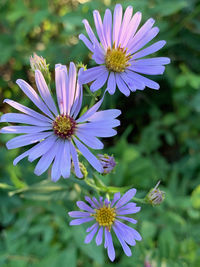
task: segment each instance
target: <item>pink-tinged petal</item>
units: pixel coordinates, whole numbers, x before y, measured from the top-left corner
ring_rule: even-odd
[[[70,62],[69,71],[69,80],[68,89],[69,87],[68,92],[69,90],[68,98],[69,96],[68,103],[68,108],[67,113],[70,114],[70,112],[72,105],[73,105],[76,91],[76,68],[74,63],[72,62]]]
[[[30,116],[35,118],[46,122],[50,122],[51,124],[52,120],[45,116],[35,111],[34,110],[27,107],[14,101],[9,99],[5,99],[3,102],[8,104],[14,108]]]
[[[121,114],[121,111],[117,109],[107,109],[109,110],[99,111],[97,112],[92,115],[88,120],[88,121],[92,122],[96,122],[104,120],[112,120],[117,117]]]
[[[85,144],[91,148],[96,149],[102,149],[104,146],[102,142],[94,136],[89,136],[87,135],[87,131],[82,130],[81,132],[81,130],[77,130],[76,132],[76,136]]]
[[[121,92],[122,93],[126,96],[128,97],[130,95],[130,91],[125,83],[121,77],[120,74],[116,74],[116,82],[118,87]]]
[[[68,215],[73,218],[90,217],[90,213],[89,212],[75,211],[70,211],[72,212],[68,212]]]
[[[120,192],[116,192],[118,193],[115,193],[113,199],[111,203],[111,207],[113,207],[118,200],[119,200],[121,195],[120,196]]]
[[[59,79],[60,83],[59,85],[61,89],[62,100],[63,106],[63,113],[69,115],[70,104],[69,101],[70,98],[69,93],[70,95],[69,78],[67,68],[65,65],[61,65],[60,68]]]
[[[132,253],[129,247],[124,240],[122,235],[121,234],[118,230],[116,226],[113,226],[113,229],[122,247],[125,254],[129,257],[133,254]]]
[[[155,21],[155,20],[151,18],[149,19],[148,19],[145,23],[135,35],[132,40],[131,39],[128,45],[128,48],[127,53],[131,53],[132,55],[132,50],[135,45],[149,32],[153,25],[154,25]]]
[[[100,107],[103,101],[105,93],[104,93],[103,97],[92,107],[83,114],[80,118],[76,120],[77,123],[84,122],[88,120]]]
[[[60,112],[62,115],[64,112],[64,104],[63,100],[62,85],[62,65],[60,64],[56,64],[55,67],[55,80],[56,88],[57,100]]]
[[[114,261],[115,257],[115,252],[113,244],[112,237],[110,231],[107,230],[107,228],[105,228],[105,234],[106,244],[108,256],[111,261]]]
[[[97,226],[98,226],[98,223],[94,223],[94,224],[86,229],[86,231],[87,233],[91,231]],[[91,215],[90,214],[90,216],[91,216]]]
[[[85,200],[90,204],[92,208],[98,208],[98,205],[97,205],[92,201],[90,197],[86,196],[85,195]]]
[[[37,133],[49,130],[52,130],[52,127],[50,126],[46,127],[30,126],[8,126],[4,127],[0,129],[0,133],[11,133],[15,134],[28,133]]]
[[[102,87],[103,87],[107,80],[109,72],[107,71],[104,72],[94,81],[90,87],[90,89],[93,93],[94,92],[98,90]]]
[[[53,134],[51,133],[53,132],[44,132],[42,133],[30,134],[18,136],[10,140],[6,143],[6,145],[8,149],[12,149],[25,146],[28,145],[33,144],[40,141],[45,138]]]
[[[93,15],[96,29],[99,39],[102,45],[106,50],[107,48],[107,46],[105,38],[103,29],[103,25],[101,17],[98,11],[96,9],[94,12],[93,10]]]
[[[65,178],[69,178],[71,169],[71,163],[70,146],[70,142],[67,140],[65,140],[63,150],[60,167],[61,169],[61,175]]]
[[[57,153],[58,148],[59,144],[58,139],[55,144],[53,145],[55,146],[50,147],[50,148],[40,159],[37,164],[35,168],[34,173],[39,176],[40,175],[46,171],[49,167],[53,161]]]
[[[86,124],[81,124],[78,126],[80,130],[81,129],[87,131],[88,136],[92,136],[101,137],[109,137],[113,136],[117,134],[117,131],[111,128],[106,128],[106,129],[101,127],[93,128],[93,123],[84,123]]]
[[[130,52],[132,54],[144,47],[146,44],[156,37],[159,32],[159,28],[157,27],[152,28],[140,41],[139,41],[135,44]]]
[[[95,210],[85,203],[86,202],[81,201],[77,201],[76,203],[78,207],[82,210],[92,213],[95,213]]]
[[[141,60],[134,61],[132,65],[137,66],[150,66],[161,65],[165,65],[170,63],[170,58],[164,57],[155,57],[155,58],[139,59]]]
[[[115,208],[117,208],[121,207],[132,199],[136,193],[136,189],[133,188],[133,189],[128,190],[121,198],[117,203],[115,206]]]
[[[108,9],[106,9],[103,22],[103,29],[106,42],[107,47],[112,47],[112,38],[111,34],[112,30],[112,14],[110,10]]]
[[[88,217],[90,218],[84,218],[72,220],[70,223],[70,225],[80,225],[87,222],[94,220],[94,218],[92,217]]]
[[[129,67],[130,70],[140,73],[150,75],[160,75],[164,73],[165,67],[163,66],[135,66],[133,65]]]
[[[93,52],[93,45],[84,34],[80,34],[79,37],[80,40],[82,40],[86,47],[92,52]]]
[[[119,38],[119,44],[123,45],[123,40],[127,34],[129,28],[128,27],[129,24],[132,17],[133,9],[133,7],[132,6],[128,6],[125,11],[123,18],[123,20],[121,26]]]
[[[46,105],[41,99],[32,87],[27,83],[24,80],[18,79],[16,82],[21,89],[34,104],[43,112],[52,119],[54,119],[53,115],[51,113]]]
[[[95,44],[99,43],[96,37],[89,24],[87,20],[85,19],[82,21],[85,27],[87,33],[92,43]]]
[[[81,73],[79,78],[81,83],[84,84],[91,82],[95,80],[100,76],[101,76],[101,74],[107,71],[106,67],[104,66],[96,66],[98,67],[94,67],[84,71]]]
[[[91,242],[98,229],[98,224],[96,224],[96,225],[92,231],[86,236],[84,243],[88,244],[89,243]]]
[[[128,25],[127,29],[126,34],[123,39],[121,45],[122,43],[122,47],[128,47],[127,43],[131,42],[132,38],[136,32],[141,21],[142,15],[142,13],[140,12],[136,12],[138,13],[135,13],[130,22]]]
[[[53,146],[57,138],[55,135],[52,135],[46,138],[46,139],[35,145],[32,149],[29,154],[28,160],[31,162],[43,155]]]
[[[116,216],[116,218],[124,220],[132,223],[135,224],[137,223],[137,219],[136,221],[135,219],[124,216]]]
[[[73,144],[72,143],[71,141],[70,143],[70,151],[72,158],[72,160],[74,164],[74,169],[75,173],[78,178],[82,178],[83,177],[83,173],[82,175],[79,165],[78,155],[76,150]]]
[[[73,139],[75,143],[79,150],[82,154],[87,160],[98,172],[102,173],[103,171],[102,165],[101,164],[99,160],[89,151],[87,147],[83,145],[80,141],[79,142],[74,136]]]
[[[58,112],[55,104],[48,87],[44,78],[42,74],[39,70],[36,70],[35,73],[35,78],[36,84],[42,98],[50,110],[57,116],[58,114]]]
[[[166,43],[166,41],[162,40],[163,41],[159,41],[144,49],[140,51],[133,55],[131,61],[132,59],[132,61],[136,59],[145,57],[146,56],[154,53],[161,49]]]
[[[82,72],[83,72],[83,68],[81,68],[78,73],[78,78],[76,88],[76,92],[74,102],[72,107],[71,108],[70,115],[73,116],[74,120],[76,118],[80,111],[82,104],[83,93],[83,89],[82,85],[79,80],[79,78]]]
[[[116,87],[116,82],[115,73],[113,72],[111,72],[109,76],[107,85],[107,89],[109,93],[109,94],[113,95],[115,93]]]
[[[117,4],[115,7],[114,11],[113,22],[113,43],[115,43],[115,47],[117,47],[119,43],[119,37],[120,37],[119,35],[121,26],[122,18],[122,8],[121,4]]]
[[[17,113],[6,113],[8,114],[3,114],[1,117],[0,122],[5,122],[20,123],[33,125],[38,126],[42,126],[46,127],[51,126],[51,123],[50,123],[46,121],[42,121],[33,117],[32,117],[28,115]]]
[[[54,182],[58,181],[61,176],[61,170],[60,166],[63,159],[62,158],[64,147],[64,140],[62,140],[58,139],[58,146],[57,153],[56,153],[54,161],[52,165],[51,174],[51,180]]]
[[[101,245],[102,244],[103,236],[103,228],[102,225],[99,229],[98,233],[97,233],[95,241],[96,241],[97,246]]]

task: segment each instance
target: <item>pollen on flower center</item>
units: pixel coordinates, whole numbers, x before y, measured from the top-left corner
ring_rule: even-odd
[[[75,120],[69,116],[67,115],[62,114],[62,115],[57,116],[53,123],[53,129],[55,134],[64,139],[69,138],[73,135],[75,130],[76,124]]]
[[[120,47],[115,48],[113,44],[113,48],[108,48],[107,51],[105,58],[105,64],[108,70],[115,72],[124,72],[124,70],[131,64],[128,64],[128,60],[129,61],[131,57],[129,53],[127,56],[126,51],[126,49]]]
[[[98,223],[99,223],[100,226],[103,226],[108,227],[109,231],[112,225],[115,220],[116,215],[115,210],[115,208],[113,208],[104,206],[99,209],[96,209],[96,213],[93,215]]]

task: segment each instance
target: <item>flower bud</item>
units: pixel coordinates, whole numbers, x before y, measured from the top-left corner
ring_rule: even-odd
[[[106,174],[110,173],[114,168],[116,165],[116,164],[115,160],[113,156],[110,156],[106,154],[102,155],[103,154],[98,154],[98,156],[99,160],[103,167],[103,171],[104,169],[103,173]]]
[[[35,53],[32,54],[34,55],[30,57],[30,64],[32,71],[40,70],[42,73],[47,83],[48,84],[49,84],[51,80],[51,76],[49,70],[49,64],[46,64],[46,60],[41,56],[39,56]]]
[[[158,187],[160,183],[160,180],[155,187],[149,191],[149,192],[146,197],[146,201],[152,205],[153,206],[160,205],[164,200],[165,196],[165,192],[160,190]]]

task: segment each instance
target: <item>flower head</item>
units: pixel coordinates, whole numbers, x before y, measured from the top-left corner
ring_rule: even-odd
[[[42,73],[44,77],[48,84],[50,82],[51,78],[51,76],[49,70],[49,64],[46,63],[46,59],[45,59],[41,56],[39,56],[35,53],[32,54],[34,55],[30,57],[30,63],[32,71],[40,70]]]
[[[154,188],[150,190],[146,197],[146,201],[153,205],[153,206],[160,205],[163,201],[165,197],[165,192],[160,190],[158,187],[160,183],[160,181],[159,181]]]
[[[111,109],[103,111],[97,111],[102,104],[103,98],[99,101],[82,115],[78,117],[82,104],[82,88],[76,76],[76,68],[74,63],[70,63],[69,72],[66,67],[60,64],[56,65],[55,72],[57,100],[58,108],[54,101],[49,89],[42,74],[39,70],[35,70],[35,78],[37,87],[40,95],[27,83],[23,80],[19,79],[17,83],[22,90],[26,95],[35,105],[41,112],[36,111],[9,99],[3,101],[10,105],[23,113],[10,113],[2,115],[1,122],[18,123],[23,124],[19,126],[9,126],[3,127],[0,131],[1,133],[24,134],[14,138],[7,142],[7,148],[10,149],[21,147],[37,143],[37,144],[19,156],[14,161],[14,166],[22,159],[28,156],[28,160],[32,162],[36,159],[40,158],[35,169],[35,174],[40,175],[46,171],[53,161],[51,175],[53,181],[57,181],[62,176],[67,179],[70,176],[72,163],[73,163],[74,171],[77,177],[83,178],[79,163],[77,149],[81,153],[96,170],[102,174],[103,168],[100,162],[90,151],[87,146],[94,149],[103,149],[103,143],[96,137],[109,137],[115,135],[116,131],[112,128],[121,124],[116,118],[120,115],[120,111],[116,109]]]
[[[67,213],[73,218],[77,218],[70,222],[70,225],[78,225],[92,221],[95,222],[85,231],[89,233],[85,239],[85,243],[90,243],[96,234],[96,238],[95,239],[97,246],[101,245],[103,238],[103,233],[105,238],[104,241],[104,247],[107,248],[108,256],[112,262],[115,258],[115,250],[113,245],[112,236],[112,232],[114,232],[122,247],[124,251],[127,256],[131,256],[132,254],[130,249],[128,245],[133,246],[136,244],[135,240],[139,241],[142,239],[140,235],[136,230],[120,221],[123,220],[135,224],[138,222],[132,218],[124,216],[125,215],[137,213],[140,209],[140,207],[136,207],[136,203],[130,202],[132,198],[136,193],[136,189],[129,189],[121,198],[119,192],[115,194],[113,200],[109,201],[106,197],[105,201],[101,196],[98,201],[95,197],[91,198],[87,196],[85,198],[88,204],[82,201],[78,201],[77,205],[82,211],[74,211]]]
[[[98,157],[103,167],[103,171],[104,169],[103,173],[106,174],[110,173],[114,168],[116,165],[116,164],[115,160],[113,156],[110,156],[106,154],[102,155],[103,154],[98,154]]]
[[[143,90],[146,86],[153,89],[159,89],[159,84],[139,74],[156,75],[163,74],[165,68],[163,65],[170,63],[170,59],[166,57],[158,57],[142,59],[144,57],[150,55],[159,50],[165,45],[166,41],[159,41],[145,48],[142,48],[145,46],[157,35],[159,31],[158,27],[152,27],[155,22],[151,17],[138,31],[139,25],[141,21],[142,14],[138,12],[133,15],[133,10],[132,6],[128,6],[123,17],[121,4],[116,4],[112,20],[112,12],[108,9],[106,9],[103,22],[99,13],[96,9],[93,13],[95,26],[97,31],[98,39],[93,32],[87,20],[83,20],[89,39],[81,33],[79,37],[93,54],[92,57],[99,66],[91,68],[83,72],[80,78],[82,83],[88,83],[94,81],[90,88],[93,92],[99,89],[107,82],[107,88],[110,94],[114,94],[117,86],[121,92],[127,96],[130,94],[130,91]]]

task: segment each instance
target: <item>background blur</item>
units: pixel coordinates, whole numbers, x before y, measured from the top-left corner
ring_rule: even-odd
[[[84,227],[68,227],[69,219],[67,212],[75,209],[74,202],[83,197],[88,188],[76,179],[62,180],[55,184],[49,181],[47,172],[41,178],[34,175],[33,170],[36,163],[28,163],[26,158],[16,168],[12,164],[13,159],[25,149],[6,150],[5,143],[12,136],[0,135],[0,267],[18,267],[33,266],[40,267],[91,266],[96,267],[116,265],[122,267],[134,266],[141,267],[149,262],[154,267],[200,266],[200,152],[200,2],[196,0],[134,0],[121,2],[123,6],[133,5],[135,11],[143,11],[143,23],[150,17],[155,18],[160,31],[156,40],[166,39],[167,44],[158,55],[170,57],[172,62],[166,69],[165,75],[153,78],[160,83],[161,89],[157,91],[147,89],[133,93],[127,98],[118,92],[113,96],[106,95],[104,108],[116,107],[122,110],[121,121],[117,136],[104,141],[105,145],[105,152],[113,154],[118,162],[115,174],[102,177],[105,183],[115,186],[124,186],[131,185],[138,189],[137,197],[142,197],[161,179],[161,189],[166,192],[166,201],[159,207],[142,206],[142,211],[135,217],[138,221],[137,228],[144,239],[132,249],[133,255],[130,259],[124,255],[120,245],[116,241],[116,262],[110,263],[103,248],[97,247],[94,242],[86,246],[83,242],[85,236]],[[34,85],[33,75],[29,69],[29,58],[33,51],[46,58],[54,75],[54,63],[68,64],[72,60],[76,63],[82,61],[90,67],[95,63],[91,60],[87,49],[78,38],[78,34],[85,31],[81,21],[86,17],[93,27],[92,10],[97,9],[103,14],[107,7],[113,9],[117,1],[105,0],[88,1],[84,0],[46,0],[23,1],[0,0],[0,112],[4,113],[13,110],[3,103],[3,98],[10,98],[26,105],[30,104],[15,83],[17,78],[22,78]],[[85,96],[86,102],[90,100],[90,96]]]

